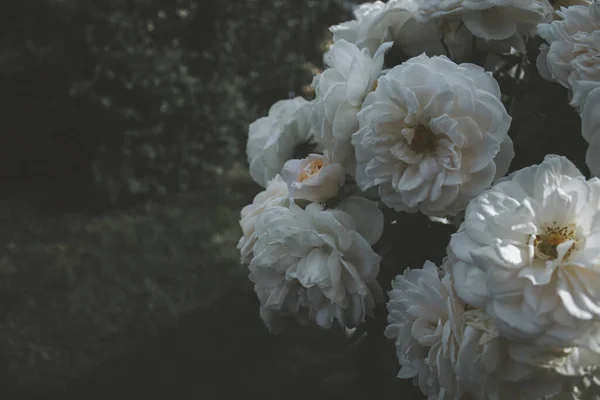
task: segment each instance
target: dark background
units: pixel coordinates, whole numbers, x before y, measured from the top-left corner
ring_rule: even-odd
[[[352,344],[340,332],[293,326],[283,336],[270,336],[258,317],[258,303],[234,248],[241,233],[238,225],[239,211],[260,190],[248,177],[244,154],[248,123],[265,114],[274,101],[296,95],[312,96],[306,89],[320,63],[328,26],[350,18],[348,2],[337,0],[106,0],[4,0],[0,6],[0,389],[2,399],[39,398],[176,398],[228,399],[243,396],[251,398],[410,398],[416,393],[409,382],[398,382],[393,343],[381,336],[386,313],[368,329],[377,334]],[[567,155],[584,169],[577,115],[568,107],[565,90],[553,84],[515,89],[508,84],[517,102],[512,134],[518,151],[512,170],[540,161],[548,151]],[[400,231],[386,232],[405,265],[419,266],[426,259],[441,260],[448,231],[419,225],[422,219],[406,216],[406,223],[414,224],[409,238]],[[399,263],[397,254],[382,275],[386,286]]]

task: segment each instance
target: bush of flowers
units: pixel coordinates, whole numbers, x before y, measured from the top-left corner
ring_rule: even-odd
[[[241,212],[242,237],[238,246],[260,303],[260,315],[270,332],[281,333],[288,318],[352,334],[387,310],[387,326],[382,334],[394,341],[399,365],[398,378],[411,380],[428,399],[600,399],[600,179],[600,75],[600,1],[551,2],[544,0],[391,0],[363,4],[354,8],[355,19],[331,27],[332,41],[323,56],[324,69],[313,79],[314,99],[296,97],[275,102],[267,115],[250,124],[247,148],[250,175],[263,189]],[[553,109],[544,110],[543,104],[560,103],[576,118],[568,119],[560,140],[583,144],[572,148],[544,144],[557,138],[538,127],[547,125],[522,116],[532,98],[542,105],[538,115],[560,124],[561,116]],[[534,163],[530,161],[540,152],[532,143],[556,149]],[[416,237],[428,244],[408,249]]]

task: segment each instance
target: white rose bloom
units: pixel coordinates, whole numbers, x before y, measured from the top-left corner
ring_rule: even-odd
[[[316,95],[315,103],[310,114],[311,125],[317,141],[333,162],[342,164],[347,172],[354,174],[354,150],[351,143],[351,136],[358,128],[357,112],[361,109],[364,98],[369,92],[373,90],[378,78],[381,74],[385,52],[391,47],[391,43],[382,44],[372,58],[368,49],[361,50],[355,45],[341,39],[334,43],[326,57],[326,62],[329,68],[314,78],[313,85]]]
[[[600,316],[600,181],[595,177],[588,181],[568,159],[550,154],[541,164],[519,170],[472,201],[466,210],[464,221],[449,243],[448,252],[454,264],[455,288],[460,298],[475,307],[484,308],[491,316],[503,335],[520,340],[527,339],[539,345],[561,348],[581,346],[600,353],[600,334],[595,334]]]
[[[457,385],[454,369],[460,341],[460,327],[464,304],[453,294],[451,276],[447,274],[442,278],[443,271],[430,261],[426,261],[422,269],[406,269],[402,275],[398,275],[392,283],[392,289],[389,293],[388,312],[388,325],[385,331],[385,336],[395,340],[397,355],[401,367],[398,378],[413,378],[414,382],[429,399],[461,399],[462,391]]]
[[[584,138],[589,144],[586,156],[586,162],[593,176],[600,176],[600,86],[590,92],[582,108],[581,114],[582,122],[582,133]]]
[[[342,165],[337,163],[331,163],[327,156],[316,154],[311,154],[303,160],[289,160],[284,166],[282,173],[284,179],[289,186],[290,196],[293,199],[301,199],[316,202],[324,202],[336,196],[338,192],[345,182],[345,173]]]
[[[580,81],[584,84],[578,85],[579,91],[574,91],[571,104],[576,107],[582,106],[583,100],[591,88],[600,86],[600,3],[595,2],[588,6],[578,5],[560,9],[557,13],[562,19],[539,25],[538,30],[541,37],[548,43],[541,46],[541,52],[537,60],[537,66],[540,73],[546,79],[556,81],[568,89],[572,89],[576,82]]]
[[[354,11],[355,19],[330,27],[334,42],[342,39],[354,44],[360,49],[367,48],[373,55],[384,42],[393,42],[401,48],[408,57],[416,56],[424,52],[430,56],[446,54],[441,41],[442,36],[454,59],[461,60],[465,58],[466,54],[471,48],[471,36],[466,29],[460,29],[458,23],[442,28],[438,22],[426,23],[416,22],[415,13],[419,5],[418,0],[390,0],[386,3],[379,1],[363,3]]]
[[[406,1],[391,0],[386,3],[379,1],[363,3],[354,10],[355,19],[330,27],[333,37],[333,41],[335,42],[341,39],[354,44],[360,49],[366,48],[373,54],[376,52],[380,45],[393,40],[393,38],[405,22],[412,17],[411,13],[403,7],[394,6],[399,3],[414,3],[410,0]]]
[[[514,155],[513,145],[508,133],[511,119],[500,100],[499,86],[490,73],[473,64],[455,64],[444,56],[431,58],[421,55],[395,67],[379,79],[377,89],[368,95],[358,116],[360,129],[352,138],[357,159],[356,180],[363,191],[377,185],[383,202],[397,211],[415,212],[420,211],[429,216],[453,215],[465,208],[469,201],[491,185],[493,180],[505,174]]]
[[[536,393],[545,386],[553,387],[556,392],[554,397],[546,397],[555,400],[585,400],[600,399],[600,354],[584,348],[545,348],[532,345],[524,342],[506,341],[507,347],[505,351],[508,356],[517,363],[511,367],[527,365],[533,366],[534,375],[530,375],[529,383],[538,388]],[[600,333],[596,331],[596,335]]]
[[[246,264],[250,262],[252,255],[252,250],[257,238],[255,227],[255,223],[257,219],[268,207],[277,206],[288,207],[289,203],[289,193],[287,184],[280,175],[276,175],[272,180],[268,182],[266,189],[255,196],[253,203],[244,207],[241,211],[241,219],[239,222],[243,232],[243,236],[241,237],[237,247],[240,251],[241,255],[241,261]]]
[[[260,118],[251,124],[249,128],[249,135],[247,143],[247,154],[250,174],[255,181],[263,187],[280,172],[286,161],[293,158],[295,147],[311,141],[312,135],[309,128],[308,116],[312,103],[299,96],[293,99],[277,101],[269,110],[268,116]]]
[[[528,365],[512,357],[515,352],[521,358],[521,353],[528,350],[528,346],[514,346],[514,343],[501,336],[496,326],[486,313],[478,309],[472,309],[463,314],[462,342],[460,344],[455,370],[459,384],[473,399],[488,399],[515,400],[573,398],[574,386],[581,384],[581,378],[564,377],[551,369],[540,368]]]
[[[539,23],[552,20],[553,8],[547,0],[453,0],[449,1],[437,0],[421,0],[416,17],[421,21],[426,22],[437,19],[441,19],[446,21],[459,20],[463,22],[466,28],[476,36],[488,40],[512,40],[522,45],[523,38],[534,35],[536,27]]]
[[[254,256],[250,264],[250,280],[255,283],[255,289],[261,304],[260,315],[269,329],[274,332],[281,331],[281,316],[292,315],[301,320],[313,319],[320,327],[329,328],[336,319],[342,326],[355,327],[371,314],[382,293],[376,279],[379,269],[380,257],[370,248],[381,236],[383,228],[383,215],[374,202],[362,198],[350,197],[345,199],[334,209],[324,209],[320,203],[311,203],[304,210],[292,202],[289,207],[270,207],[256,220],[255,227],[258,239],[253,250]]]
[[[577,383],[577,379],[587,376],[590,377],[600,372],[600,354],[588,349],[581,347],[564,347],[566,348],[537,346],[525,341],[507,341],[508,346],[506,350],[512,360],[526,365],[553,372],[558,374],[562,377],[576,377],[570,383]],[[598,333],[596,328],[594,334]]]

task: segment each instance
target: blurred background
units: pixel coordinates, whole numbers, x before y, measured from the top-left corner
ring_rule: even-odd
[[[313,343],[335,339],[316,331],[309,340],[304,333],[272,339],[258,317],[258,305],[235,247],[240,236],[239,211],[260,189],[246,175],[245,146],[248,124],[265,113],[274,101],[303,93],[320,61],[328,26],[350,17],[348,5],[340,0],[172,0],[4,0],[0,6],[0,89],[2,124],[0,142],[0,391],[2,398],[133,398],[196,395],[206,398],[228,398],[235,393],[257,394],[269,398],[282,395],[277,388],[301,377],[296,371],[319,362],[323,346],[333,355],[337,349]]]
[[[321,60],[329,26],[351,18],[351,3],[343,0],[4,0],[0,6],[0,96],[2,123],[0,140],[0,391],[2,399],[190,398],[227,399],[242,395],[260,398],[396,398],[401,392],[409,399],[416,393],[409,382],[399,382],[393,344],[381,336],[364,344],[349,343],[340,332],[324,332],[312,327],[294,327],[281,336],[270,336],[259,319],[257,302],[235,247],[241,234],[238,222],[240,209],[260,190],[248,177],[245,150],[248,124],[266,113],[273,101],[304,94]],[[535,134],[551,127],[557,135],[572,127],[572,112],[566,103],[552,121],[544,115],[546,97],[525,100],[533,112],[523,111],[516,124],[525,133],[515,140],[516,145],[529,150],[515,165],[520,167],[542,159],[552,141],[535,139]],[[400,247],[415,250],[430,233],[425,231]],[[561,99],[567,94],[555,85]]]

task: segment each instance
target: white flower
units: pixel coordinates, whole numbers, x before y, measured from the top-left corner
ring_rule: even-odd
[[[592,175],[596,176],[600,176],[600,87],[590,91],[584,104],[581,112],[582,124],[582,133],[584,138],[589,144],[586,156],[586,162]]]
[[[487,399],[508,400],[592,398],[586,397],[596,392],[598,358],[591,357],[589,352],[540,348],[525,342],[509,340],[503,336],[491,318],[482,310],[468,306],[457,297],[454,288],[456,278],[451,274],[452,262],[447,257],[440,270],[432,262],[426,262],[422,270],[407,270],[393,281],[388,306],[388,325],[385,335],[396,340],[397,357],[402,366],[398,378],[412,378],[429,400],[448,399]],[[579,369],[568,369],[575,366]]]
[[[354,150],[351,144],[351,136],[358,128],[357,113],[360,109],[366,95],[373,90],[382,69],[385,51],[390,47],[391,43],[382,44],[372,58],[368,49],[359,50],[355,45],[341,39],[334,43],[326,57],[326,62],[329,68],[314,78],[313,85],[316,95],[315,103],[310,114],[311,125],[317,141],[332,161],[344,165],[346,171],[354,173]]]
[[[362,198],[350,197],[343,200],[336,209],[324,209],[320,203],[311,203],[304,210],[292,202],[289,207],[271,207],[265,210],[255,224],[258,239],[253,250],[254,256],[250,264],[250,278],[255,284],[255,290],[261,303],[261,317],[272,332],[281,331],[281,316],[292,315],[301,320],[311,319],[321,327],[330,328],[336,319],[342,326],[353,327],[364,321],[365,317],[371,314],[381,295],[381,289],[376,280],[379,269],[380,258],[370,247],[380,238],[383,228],[383,215],[374,203]]]
[[[471,48],[471,35],[467,35],[468,31],[464,29],[459,29],[458,23],[442,28],[439,23],[421,23],[416,21],[415,14],[418,7],[418,0],[390,0],[386,3],[379,1],[363,3],[354,11],[355,19],[330,27],[334,42],[342,39],[354,44],[360,49],[367,48],[373,54],[384,42],[392,42],[400,47],[407,56],[411,57],[416,56],[424,52],[430,56],[445,54],[445,50],[441,42],[442,37],[455,59],[463,59]]]
[[[334,42],[342,39],[350,43],[354,44],[360,49],[366,48],[373,54],[376,52],[380,45],[386,42],[392,41],[405,22],[413,16],[403,4],[409,5],[415,2],[411,0],[403,1],[391,0],[386,3],[379,1],[363,3],[354,10],[355,19],[330,27],[333,37]]]
[[[551,369],[537,367],[526,364],[512,357],[514,353],[522,359],[521,352],[528,351],[528,346],[519,345],[515,347],[514,343],[501,336],[497,328],[486,313],[478,309],[472,309],[464,313],[462,317],[462,335],[455,369],[459,385],[474,399],[504,399],[508,400],[555,399],[557,395],[570,396],[573,392],[573,386],[579,384],[580,378],[563,377]]]
[[[289,160],[284,166],[282,173],[284,180],[289,184],[290,197],[293,199],[301,199],[316,202],[324,202],[336,196],[339,190],[345,184],[345,174],[342,165],[337,163],[333,163],[325,156],[311,153],[308,157],[302,160]]]
[[[270,109],[267,117],[263,117],[250,124],[247,145],[247,154],[250,173],[255,182],[266,188],[267,182],[275,177],[281,170],[286,161],[293,158],[294,150],[296,146],[306,143],[312,138],[307,118],[312,104],[301,97],[297,97],[293,99],[277,101]]]
[[[503,341],[505,345],[502,351],[510,361],[509,366],[504,368],[504,376],[515,376],[510,371],[522,371],[520,380],[510,379],[511,382],[499,386],[504,389],[512,386],[505,397],[511,399],[519,398],[516,392],[526,393],[529,398],[539,398],[545,396],[554,400],[565,400],[569,399],[584,400],[598,399],[600,395],[600,354],[582,347],[566,348],[539,347],[528,342],[499,339]],[[600,334],[597,329],[593,334]],[[527,387],[526,391],[522,390]]]
[[[402,275],[398,275],[392,283],[392,289],[389,293],[388,312],[388,325],[385,331],[385,337],[395,339],[397,354],[401,367],[398,378],[411,378],[430,399],[461,398],[462,392],[457,385],[454,369],[460,341],[460,326],[464,304],[453,294],[451,275],[447,274],[442,278],[443,271],[439,269],[430,261],[426,261],[422,269],[406,269]]]
[[[473,64],[455,64],[444,56],[431,58],[421,55],[395,67],[380,79],[377,89],[368,95],[358,115],[360,130],[352,136],[357,161],[356,180],[363,191],[377,185],[383,202],[398,211],[415,212],[419,210],[430,216],[454,215],[466,207],[468,201],[490,186],[494,179],[505,174],[514,155],[513,145],[508,133],[511,119],[500,100],[500,89],[490,73]]]
[[[600,333],[596,335],[600,312],[600,181],[596,178],[587,181],[572,163],[563,157],[549,155],[541,164],[519,170],[472,201],[466,210],[464,221],[449,243],[448,252],[454,264],[455,288],[461,299],[475,307],[484,308],[494,321],[504,336],[520,340],[525,339],[540,345],[558,348],[583,347],[600,353]]]
[[[449,21],[458,19],[464,23],[465,27],[478,37],[488,40],[502,40],[511,39],[522,44],[522,38],[534,35],[536,26],[540,23],[551,20],[553,9],[549,2],[545,0],[454,0],[450,1],[436,0],[421,0],[416,17],[421,21],[426,22],[437,19]]]
[[[241,220],[239,221],[243,234],[237,246],[241,253],[241,261],[246,264],[250,262],[252,255],[252,250],[257,238],[255,227],[255,223],[257,219],[268,207],[277,206],[288,207],[289,203],[289,193],[287,184],[280,175],[276,175],[272,180],[268,182],[266,190],[261,192],[255,196],[253,203],[244,207],[241,211]]]
[[[553,372],[563,377],[573,377],[578,378],[586,376],[591,376],[598,373],[600,366],[600,354],[582,347],[564,347],[566,348],[537,346],[527,342],[521,341],[507,341],[508,346],[506,351],[513,360],[522,364]],[[596,329],[595,334],[599,334]],[[576,379],[570,382],[575,382]]]
[[[556,11],[562,7],[567,7],[575,5],[581,5],[590,6],[588,5],[594,1],[595,0],[556,0],[552,2],[553,6],[553,7]],[[560,19],[560,16],[559,16],[555,14],[553,19]]]
[[[557,13],[562,19],[539,25],[538,30],[541,37],[548,43],[541,46],[541,52],[537,60],[537,66],[540,73],[546,79],[556,81],[568,89],[573,89],[577,82],[581,82],[574,91],[571,104],[576,107],[582,106],[584,99],[591,88],[600,86],[600,3],[596,2],[588,6],[578,5],[560,9]]]

